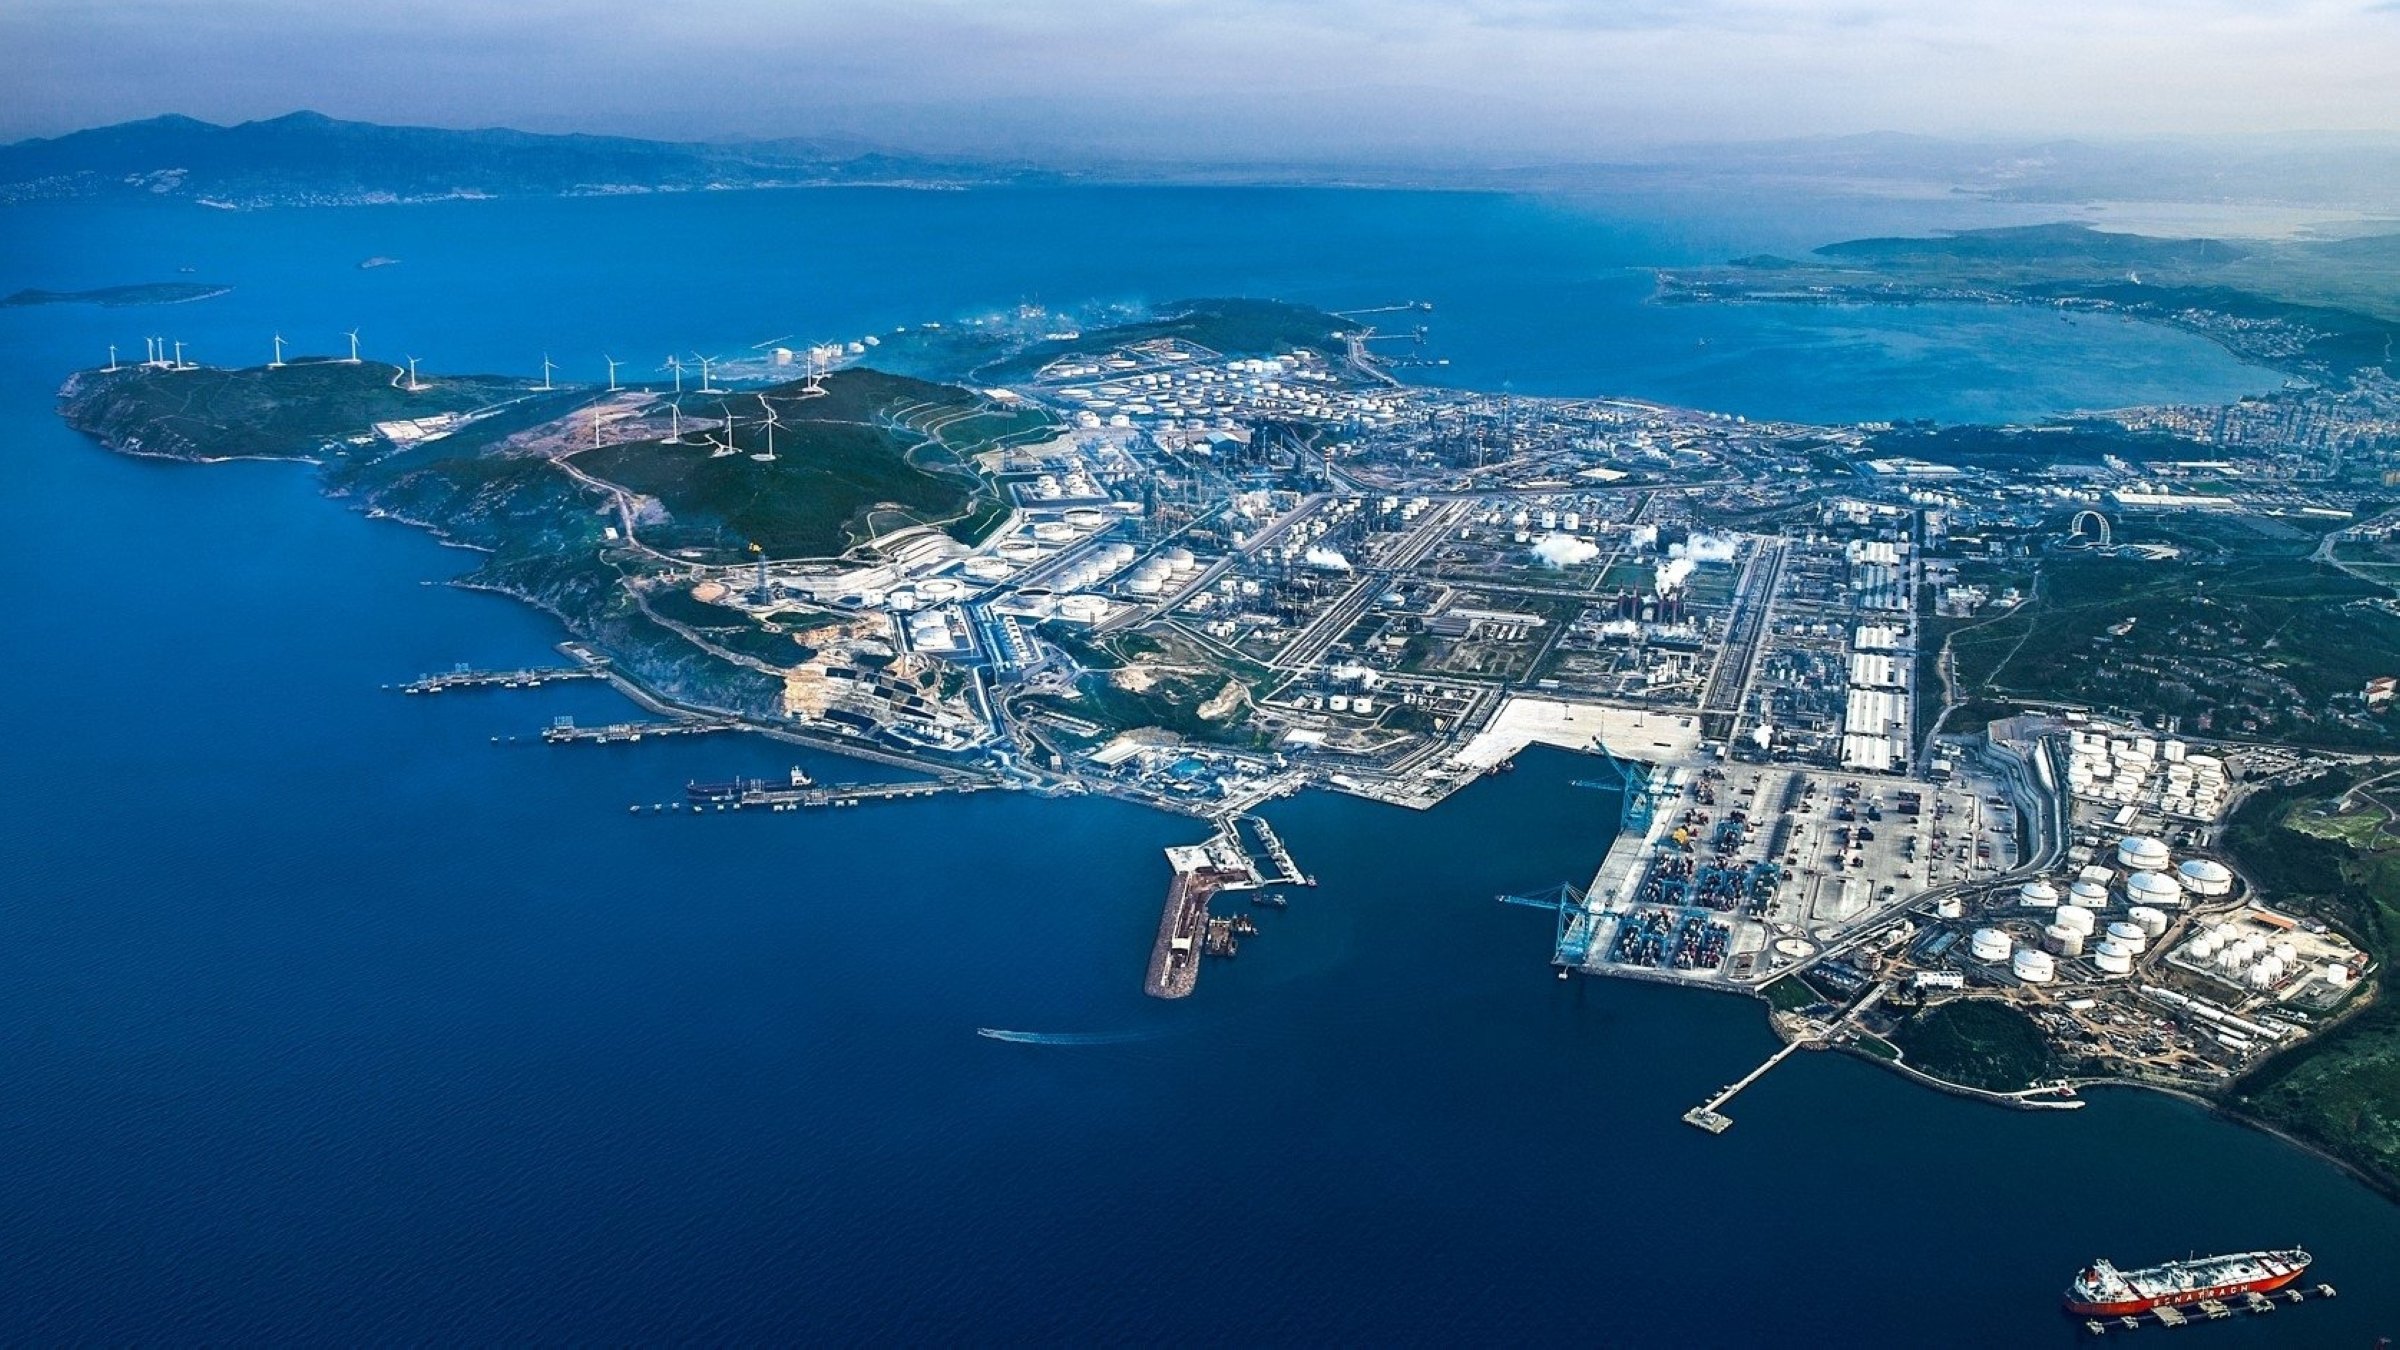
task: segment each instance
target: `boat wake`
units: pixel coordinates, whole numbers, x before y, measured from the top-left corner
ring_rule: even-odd
[[[1090,1032],[1051,1033],[1010,1030],[985,1027],[977,1029],[976,1035],[990,1039],[1021,1044],[1068,1046],[1086,1046],[1124,1044],[1155,1039],[1159,1033],[1150,1031]]]

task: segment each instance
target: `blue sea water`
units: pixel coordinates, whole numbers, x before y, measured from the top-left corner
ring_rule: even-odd
[[[1490,897],[1587,874],[1609,841],[1606,798],[1570,787],[1575,762],[1541,753],[1425,816],[1324,796],[1279,804],[1270,815],[1322,881],[1177,1005],[1142,998],[1139,979],[1181,822],[1118,803],[988,795],[812,815],[631,818],[691,777],[780,770],[784,749],[725,740],[566,750],[500,744],[556,715],[623,716],[602,688],[405,700],[377,686],[452,661],[541,661],[559,632],[529,609],[438,585],[473,559],[321,500],[306,469],[271,463],[175,466],[109,456],[56,425],[50,395],[65,371],[163,331],[209,361],[261,360],[272,330],[327,351],[355,324],[372,356],[420,355],[430,369],[533,369],[544,350],[569,363],[852,333],[1012,304],[1240,292],[1344,305],[1429,297],[1451,379],[1534,392],[1636,394],[1769,417],[2016,416],[2139,398],[2220,398],[2275,382],[2183,334],[1995,311],[1661,310],[1638,268],[1967,219],[1956,204],[1800,203],[1774,213],[1425,194],[1052,189],[979,193],[826,192],[280,212],[41,207],[0,215],[0,290],[195,277],[238,289],[188,308],[0,310],[0,564],[14,583],[0,701],[12,714],[0,813],[0,1341],[190,1342],[807,1340],[1482,1341],[1551,1336],[1606,1343],[2009,1346],[2072,1341],[2054,1292],[2079,1261],[2304,1240],[2345,1297],[2203,1332],[2214,1345],[2359,1344],[2400,1327],[2389,1271],[2400,1213],[2318,1160],[2167,1098],[2111,1093],[2075,1115],[2010,1114],[1931,1094],[1850,1058],[1797,1056],[1736,1101],[1731,1133],[1702,1137],[1677,1116],[1774,1047],[1755,1003],[1548,976],[1546,918]],[[978,1027],[1066,1039],[1012,1044]]]

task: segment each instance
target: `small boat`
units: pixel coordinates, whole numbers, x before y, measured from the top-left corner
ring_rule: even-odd
[[[1250,903],[1254,906],[1261,907],[1284,908],[1288,907],[1288,899],[1282,895],[1271,893],[1261,893],[1253,896]]]

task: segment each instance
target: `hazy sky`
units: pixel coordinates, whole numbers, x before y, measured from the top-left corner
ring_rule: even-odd
[[[1480,159],[1595,157],[1629,144],[1874,130],[2094,135],[2311,129],[2400,130],[2400,0],[1320,0],[848,0],[662,0],[636,5],[595,0],[0,0],[10,89],[0,96],[0,138],[40,135],[171,111],[227,122],[306,108],[368,120],[698,137],[836,135],[914,149],[1224,156],[1429,154]]]

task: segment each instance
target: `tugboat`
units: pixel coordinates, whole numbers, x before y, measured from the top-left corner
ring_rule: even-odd
[[[1288,907],[1288,899],[1280,894],[1269,892],[1262,892],[1252,896],[1250,903],[1256,907],[1265,907],[1281,909]]]
[[[2120,1271],[2103,1257],[2079,1272],[2064,1294],[2065,1310],[2079,1316],[2130,1316],[2161,1306],[2181,1305],[2279,1289],[2300,1278],[2314,1259],[2304,1250],[2298,1248],[2188,1259],[2132,1271]]]

